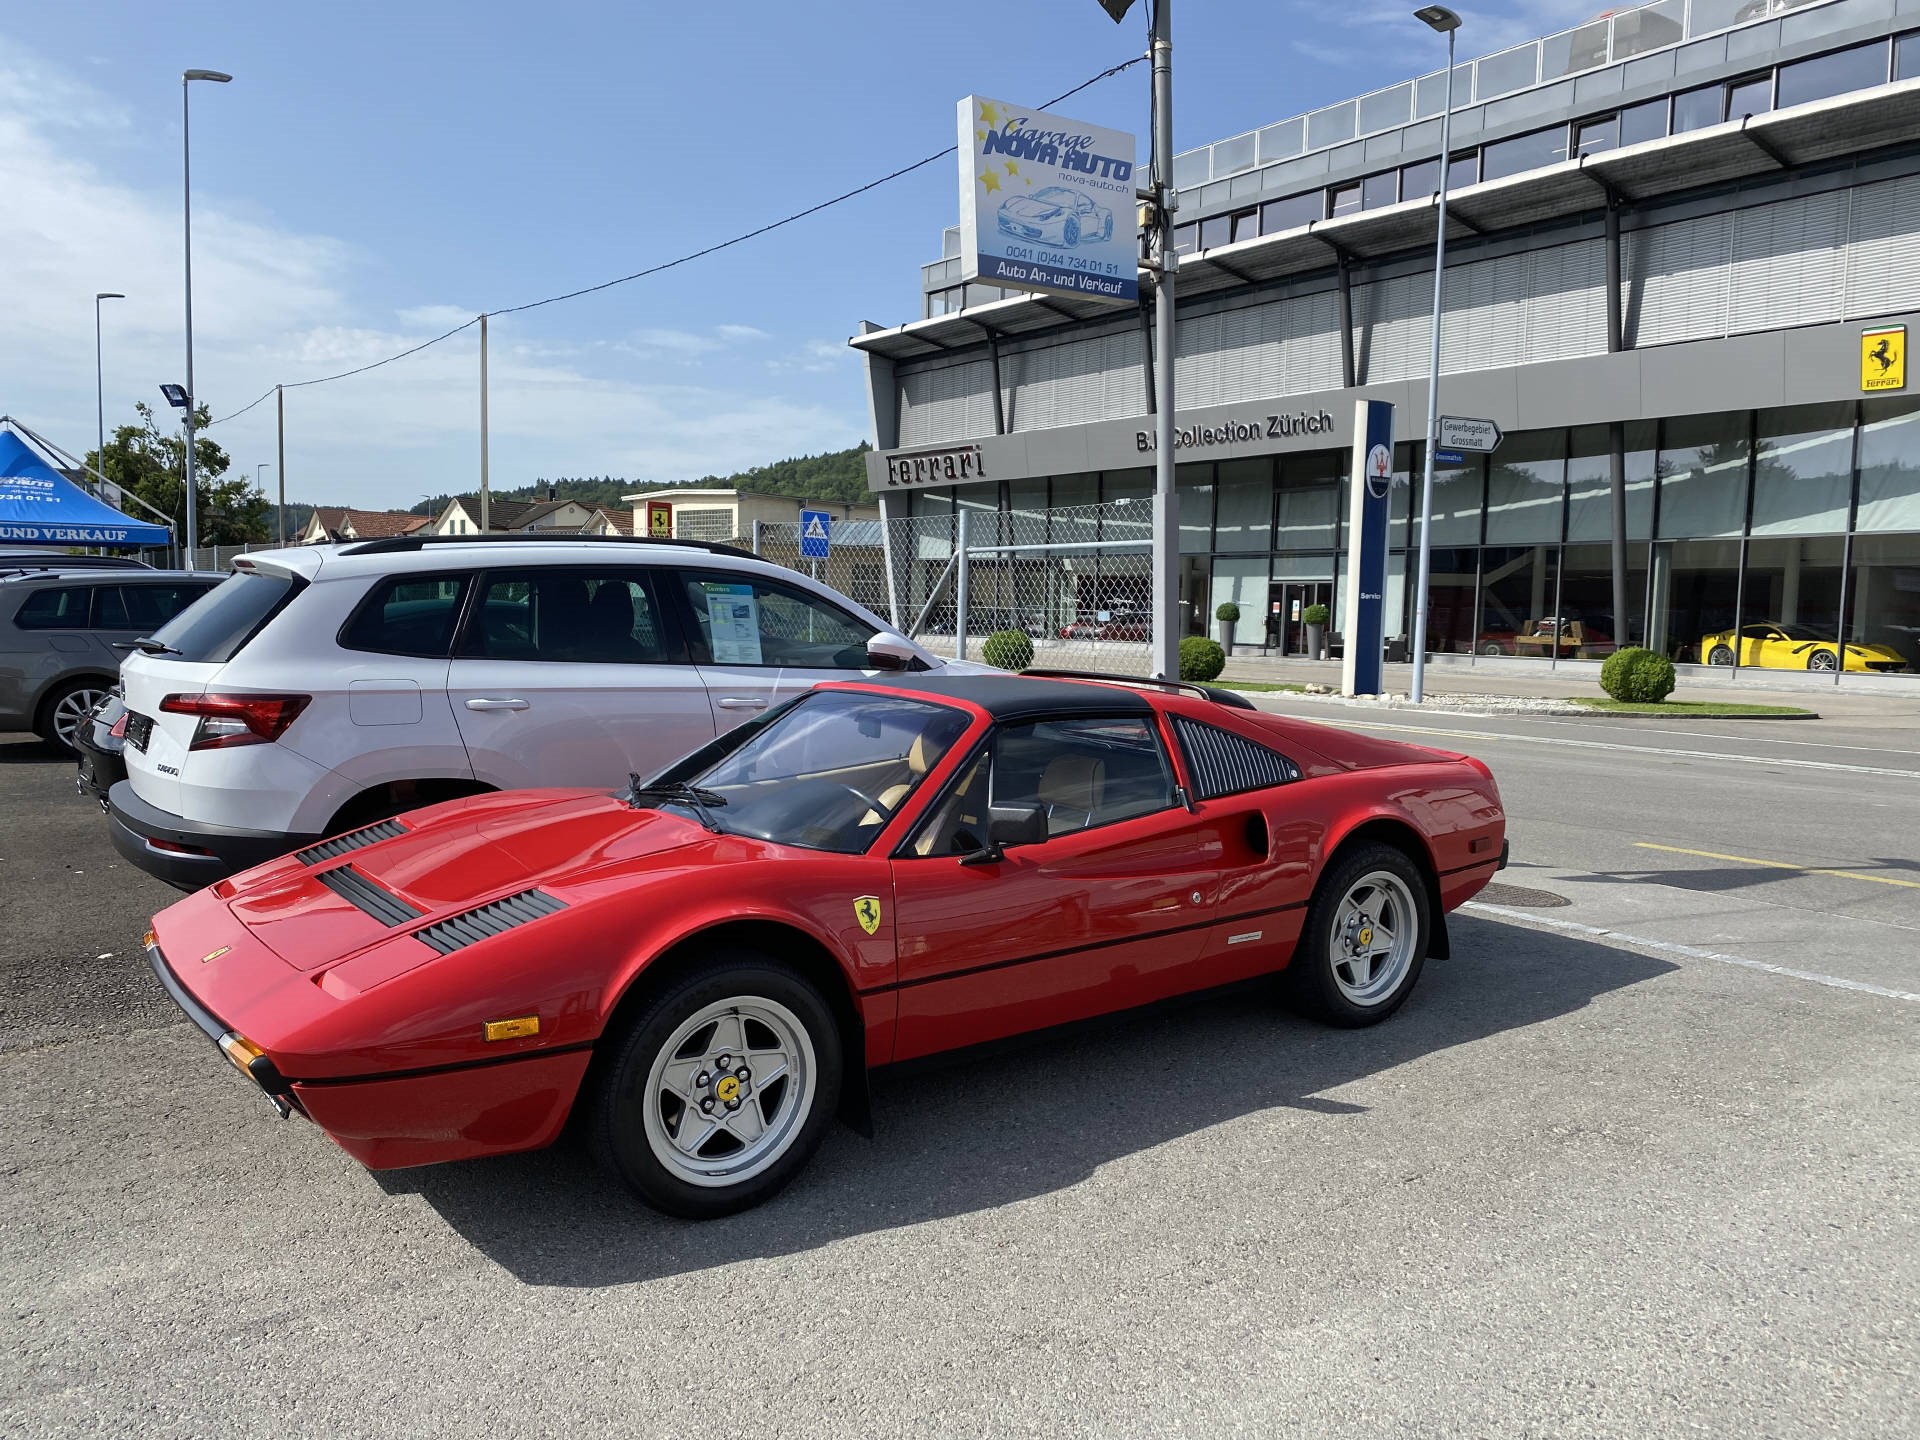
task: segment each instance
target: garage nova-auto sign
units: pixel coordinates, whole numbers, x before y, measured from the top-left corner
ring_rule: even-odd
[[[1135,136],[977,95],[958,102],[960,175],[961,271],[964,280],[1039,292],[1133,302],[1138,300],[1138,265],[1134,197]]]

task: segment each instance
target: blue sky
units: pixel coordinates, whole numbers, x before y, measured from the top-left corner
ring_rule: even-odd
[[[522,3],[269,5],[190,0],[184,5],[93,3],[10,7],[0,22],[0,187],[9,221],[0,245],[0,405],[78,453],[94,436],[93,293],[128,292],[105,308],[108,425],[181,374],[179,73],[190,66],[232,71],[233,85],[193,87],[196,378],[201,396],[224,416],[268,388],[376,360],[473,316],[638,270],[817,202],[952,143],[954,100],[971,91],[1035,104],[1144,49],[1144,16],[1115,27],[1092,0],[791,4]],[[890,325],[918,316],[918,273],[957,216],[954,162],[948,159],[825,214],[656,278],[491,323],[491,476],[503,489],[542,476],[601,473],[662,482],[855,443],[868,429],[860,365],[844,343],[862,318]],[[1185,0],[1176,11],[1176,149],[1186,149],[1440,66],[1445,53],[1402,3]],[[478,484],[477,330],[361,378],[288,392],[288,498],[383,507]],[[1496,0],[1464,6],[1463,55],[1481,53],[1585,19],[1599,0]],[[1148,73],[1140,65],[1062,107],[1080,118],[1145,134]],[[214,431],[240,468],[275,459],[272,401]]]

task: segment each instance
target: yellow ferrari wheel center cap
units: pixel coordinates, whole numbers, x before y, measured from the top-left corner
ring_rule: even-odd
[[[725,1103],[730,1103],[738,1097],[740,1090],[740,1082],[735,1076],[726,1076],[719,1081],[715,1088],[715,1093],[718,1099]]]
[[[1363,927],[1360,931],[1357,937],[1358,943],[1362,946],[1366,946],[1371,944],[1373,937],[1373,931],[1371,927]]]

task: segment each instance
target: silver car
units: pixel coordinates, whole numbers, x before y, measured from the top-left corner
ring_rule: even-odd
[[[114,685],[125,651],[223,580],[221,575],[144,569],[79,568],[0,575],[0,731],[30,731],[72,755],[77,728]]]

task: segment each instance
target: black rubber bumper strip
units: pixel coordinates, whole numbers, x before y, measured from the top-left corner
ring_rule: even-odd
[[[230,1029],[195,999],[175,976],[158,945],[146,946],[150,966],[176,1004],[203,1033],[216,1044]]]

